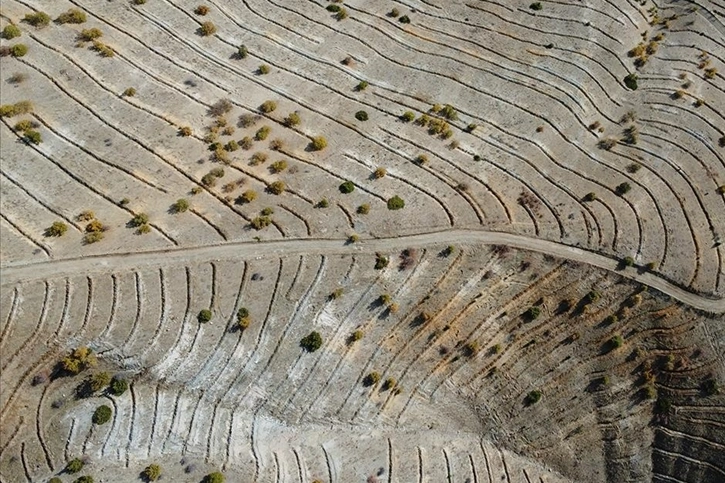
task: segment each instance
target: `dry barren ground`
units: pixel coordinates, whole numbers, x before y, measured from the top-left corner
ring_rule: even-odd
[[[147,465],[160,464],[163,480],[198,482],[214,471],[240,482],[523,482],[592,481],[725,482],[725,134],[725,3],[721,0],[381,1],[256,0],[188,2],[176,0],[5,0],[1,5],[0,230],[0,481],[73,481],[86,474],[98,481],[138,481]],[[97,363],[70,372],[60,361],[77,348],[90,348]],[[319,348],[299,344],[312,330],[320,334]],[[105,404],[111,417],[101,424],[93,412]],[[86,463],[78,473],[63,469],[76,457]],[[56,20],[72,8],[76,22]]]

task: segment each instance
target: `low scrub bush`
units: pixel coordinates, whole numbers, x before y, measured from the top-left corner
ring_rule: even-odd
[[[33,26],[38,28],[45,27],[50,24],[50,16],[44,12],[38,10],[38,12],[26,14],[23,21]]]
[[[97,39],[103,36],[103,34],[101,30],[97,28],[91,28],[89,29],[83,29],[78,35],[78,39],[82,41],[92,41]]]
[[[299,114],[296,112],[292,112],[283,120],[283,124],[287,127],[293,127],[299,125],[301,121]]]
[[[381,375],[377,372],[373,371],[366,375],[364,379],[363,380],[363,385],[367,387],[371,387],[377,385],[381,379]]]
[[[207,309],[202,309],[199,313],[197,317],[197,320],[201,323],[205,323],[209,322],[212,318],[212,314],[211,310]]]
[[[533,390],[529,392],[525,398],[525,402],[527,405],[531,405],[535,404],[541,400],[542,396],[542,392],[538,390]]]
[[[18,58],[23,57],[27,54],[28,50],[28,47],[24,44],[16,44],[10,47],[10,55],[15,58]]]
[[[377,167],[373,173],[373,177],[376,179],[380,179],[386,176],[387,175],[387,171],[386,169],[382,167]]]
[[[260,112],[267,113],[274,112],[272,111],[276,110],[277,106],[276,102],[275,102],[271,100],[267,100],[259,106],[259,108]]]
[[[248,57],[249,53],[247,47],[244,45],[240,45],[237,49],[237,54],[236,54],[239,59],[243,59],[247,57]]]
[[[355,91],[360,92],[360,91],[364,91],[369,85],[370,84],[366,81],[360,81],[355,88]]]
[[[93,392],[97,392],[102,390],[108,387],[111,381],[110,375],[106,372],[100,372],[90,376],[88,381],[90,387]]]
[[[300,346],[308,352],[314,352],[319,349],[322,345],[323,341],[320,333],[316,331],[313,331],[309,334],[300,340]]]
[[[399,117],[402,121],[407,123],[412,122],[415,118],[415,114],[411,111],[406,111]]]
[[[3,29],[2,34],[2,38],[9,40],[18,37],[22,35],[21,30],[17,26],[13,24],[9,24]]]
[[[617,193],[620,197],[627,193],[631,190],[631,186],[628,182],[624,182],[620,184],[615,188],[616,195]]]
[[[258,231],[263,229],[267,227],[272,224],[272,219],[268,216],[259,216],[252,219],[250,223],[251,227]]]
[[[149,218],[148,214],[142,212],[142,213],[135,214],[135,216],[130,220],[129,225],[132,227],[138,227],[149,222]]]
[[[62,369],[66,372],[72,374],[77,374],[88,368],[96,365],[97,361],[92,349],[82,346],[73,350],[61,360],[60,364]]]
[[[286,187],[285,183],[281,181],[277,181],[270,183],[267,187],[267,191],[272,194],[276,195],[280,195],[281,194],[285,191]]]
[[[344,194],[348,194],[353,192],[355,188],[355,186],[353,182],[349,180],[346,180],[346,181],[339,185],[339,191]]]
[[[257,195],[256,191],[252,190],[247,190],[241,194],[237,200],[238,204],[243,204],[250,203],[256,199]]]
[[[322,136],[317,136],[312,138],[311,145],[310,145],[312,150],[315,151],[320,151],[326,148],[327,146],[327,139]]]
[[[111,419],[112,415],[112,411],[110,407],[106,405],[102,405],[95,409],[92,419],[92,422],[97,425],[102,425],[106,423]]]
[[[389,264],[389,258],[379,253],[376,253],[376,258],[374,267],[376,270],[380,270],[386,268]]]
[[[217,31],[216,27],[213,22],[207,21],[201,24],[198,31],[201,36],[209,36],[214,35]]]
[[[224,483],[225,481],[225,477],[222,473],[218,472],[215,472],[208,474],[204,477],[203,482],[204,483]]]
[[[366,111],[360,110],[362,111],[357,111],[355,114],[355,118],[360,121],[366,121],[370,118],[369,117]]]
[[[524,318],[527,320],[531,321],[535,320],[540,316],[541,312],[540,308],[538,307],[533,306],[529,308],[524,312]]]
[[[539,11],[543,9],[542,4],[539,2],[535,2],[531,4],[530,4],[529,8],[536,11]]]
[[[189,208],[189,201],[183,198],[182,199],[178,199],[172,206],[172,211],[175,213],[181,213],[186,212]]]
[[[638,86],[638,78],[636,74],[634,73],[630,73],[626,77],[625,76],[623,81],[627,88],[631,90],[637,90]]]
[[[390,210],[398,210],[404,208],[405,204],[404,200],[398,196],[396,195],[395,195],[387,201],[387,208]]]
[[[270,172],[274,174],[279,173],[285,170],[288,166],[286,161],[284,160],[279,160],[271,164],[270,168]]]
[[[370,205],[366,203],[364,203],[357,207],[356,211],[358,214],[365,215],[369,214],[370,210]]]
[[[128,383],[125,379],[118,376],[114,376],[110,383],[109,389],[111,393],[115,396],[119,396],[123,394],[128,388]]]
[[[147,481],[155,481],[159,479],[161,475],[161,467],[157,464],[151,464],[144,469],[142,473],[143,478]]]
[[[597,199],[597,195],[593,192],[589,192],[591,193],[587,193],[583,198],[584,201],[589,202],[595,201]]]
[[[398,21],[401,23],[405,24],[409,24],[410,22],[410,18],[406,15],[399,17]]]
[[[266,65],[267,64],[263,64],[258,67],[258,74],[263,75],[269,74],[271,70],[270,66]]]
[[[259,141],[263,141],[264,140],[268,137],[271,130],[272,129],[268,126],[262,126],[255,134],[255,140]]]
[[[44,236],[49,237],[60,237],[64,235],[67,231],[68,227],[66,223],[59,221],[55,221],[50,227],[46,228],[44,232]]]
[[[194,13],[198,15],[203,16],[207,15],[209,11],[209,7],[205,5],[199,5],[194,9]]]
[[[72,474],[77,473],[81,471],[85,465],[82,459],[78,458],[74,458],[67,463],[65,469],[66,473]]]
[[[72,8],[67,11],[61,14],[56,18],[55,22],[61,24],[81,24],[86,22],[87,18],[86,13],[78,9]]]
[[[109,58],[114,56],[115,54],[111,47],[99,41],[94,41],[92,46],[92,50],[97,51],[103,57]]]
[[[213,117],[218,117],[228,113],[233,109],[233,103],[228,99],[222,98],[208,108],[208,114]]]

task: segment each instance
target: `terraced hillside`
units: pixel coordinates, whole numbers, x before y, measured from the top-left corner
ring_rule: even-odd
[[[714,482],[725,480],[725,243],[725,4],[718,0],[387,1],[243,0],[238,2],[6,0],[1,7],[0,246],[0,480],[6,482],[93,477],[98,481],[138,481],[147,465],[159,464],[166,481],[199,481],[218,470],[230,481],[507,482],[602,481]]]

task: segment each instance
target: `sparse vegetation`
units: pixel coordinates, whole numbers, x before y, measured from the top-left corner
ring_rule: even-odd
[[[327,141],[325,137],[321,136],[317,136],[312,138],[311,145],[311,149],[314,151],[320,151],[326,148],[327,146]]]
[[[204,477],[203,482],[204,483],[224,483],[225,481],[225,477],[222,473],[218,472],[215,472],[208,474]]]
[[[205,5],[199,5],[194,9],[194,13],[198,15],[203,16],[207,15],[209,11],[209,7]]]
[[[55,22],[61,24],[81,24],[86,22],[87,18],[86,13],[78,9],[72,8],[67,11],[61,14],[56,18]]]
[[[389,210],[398,210],[404,208],[405,204],[404,200],[398,196],[396,195],[395,195],[387,201],[387,206]]]
[[[106,423],[111,419],[112,415],[112,411],[110,407],[106,405],[102,405],[97,407],[93,414],[92,421],[95,425],[102,425]]]
[[[151,464],[144,469],[142,473],[143,477],[148,481],[155,481],[159,479],[161,475],[161,467],[157,464]]]
[[[13,24],[9,24],[2,30],[2,38],[9,40],[18,37],[22,35],[20,28]]]
[[[38,12],[25,14],[23,21],[37,28],[40,28],[48,26],[51,20],[50,16],[44,12],[38,10]]]
[[[49,227],[44,231],[44,236],[49,237],[60,237],[64,235],[67,231],[68,227],[66,223],[60,221],[56,221]]]
[[[212,314],[211,310],[207,309],[202,309],[197,316],[197,320],[201,323],[206,323],[212,320]]]
[[[65,469],[66,473],[72,474],[77,473],[81,471],[85,465],[82,459],[78,458],[74,458],[67,463]]]
[[[355,118],[360,121],[366,121],[369,119],[368,115],[366,111],[360,110],[362,111],[357,111],[355,114]]]
[[[353,182],[349,180],[345,180],[342,184],[339,185],[339,191],[344,194],[348,194],[353,192],[355,190],[355,186]]]
[[[318,350],[322,346],[323,342],[322,338],[319,332],[313,331],[309,334],[300,340],[300,346],[308,352],[314,352]]]
[[[531,390],[527,395],[525,399],[526,406],[527,405],[531,405],[535,404],[541,400],[543,393],[539,390]]]
[[[277,106],[276,102],[275,102],[271,100],[267,100],[259,106],[259,108],[260,112],[265,113],[270,113],[276,110]]]
[[[283,122],[285,126],[289,127],[293,127],[298,125],[302,122],[301,121],[299,114],[296,112],[292,112],[285,118]]]
[[[217,31],[216,27],[213,22],[207,21],[201,24],[199,28],[199,34],[202,36],[210,36],[214,35]]]

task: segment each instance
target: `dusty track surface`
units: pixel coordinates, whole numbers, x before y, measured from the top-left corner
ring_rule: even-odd
[[[3,269],[3,283],[10,284],[25,281],[90,274],[108,271],[140,270],[183,262],[190,263],[263,257],[291,257],[307,254],[332,255],[399,251],[409,246],[420,247],[449,243],[467,245],[472,244],[505,245],[584,263],[607,270],[617,271],[623,276],[656,289],[691,307],[714,313],[725,313],[725,300],[706,297],[687,291],[655,274],[639,271],[635,268],[621,269],[621,262],[594,252],[545,240],[507,233],[470,230],[450,230],[448,231],[381,239],[365,240],[354,245],[341,240],[317,239],[230,243],[214,246],[162,250],[113,255],[102,255],[27,264],[7,264]]]

